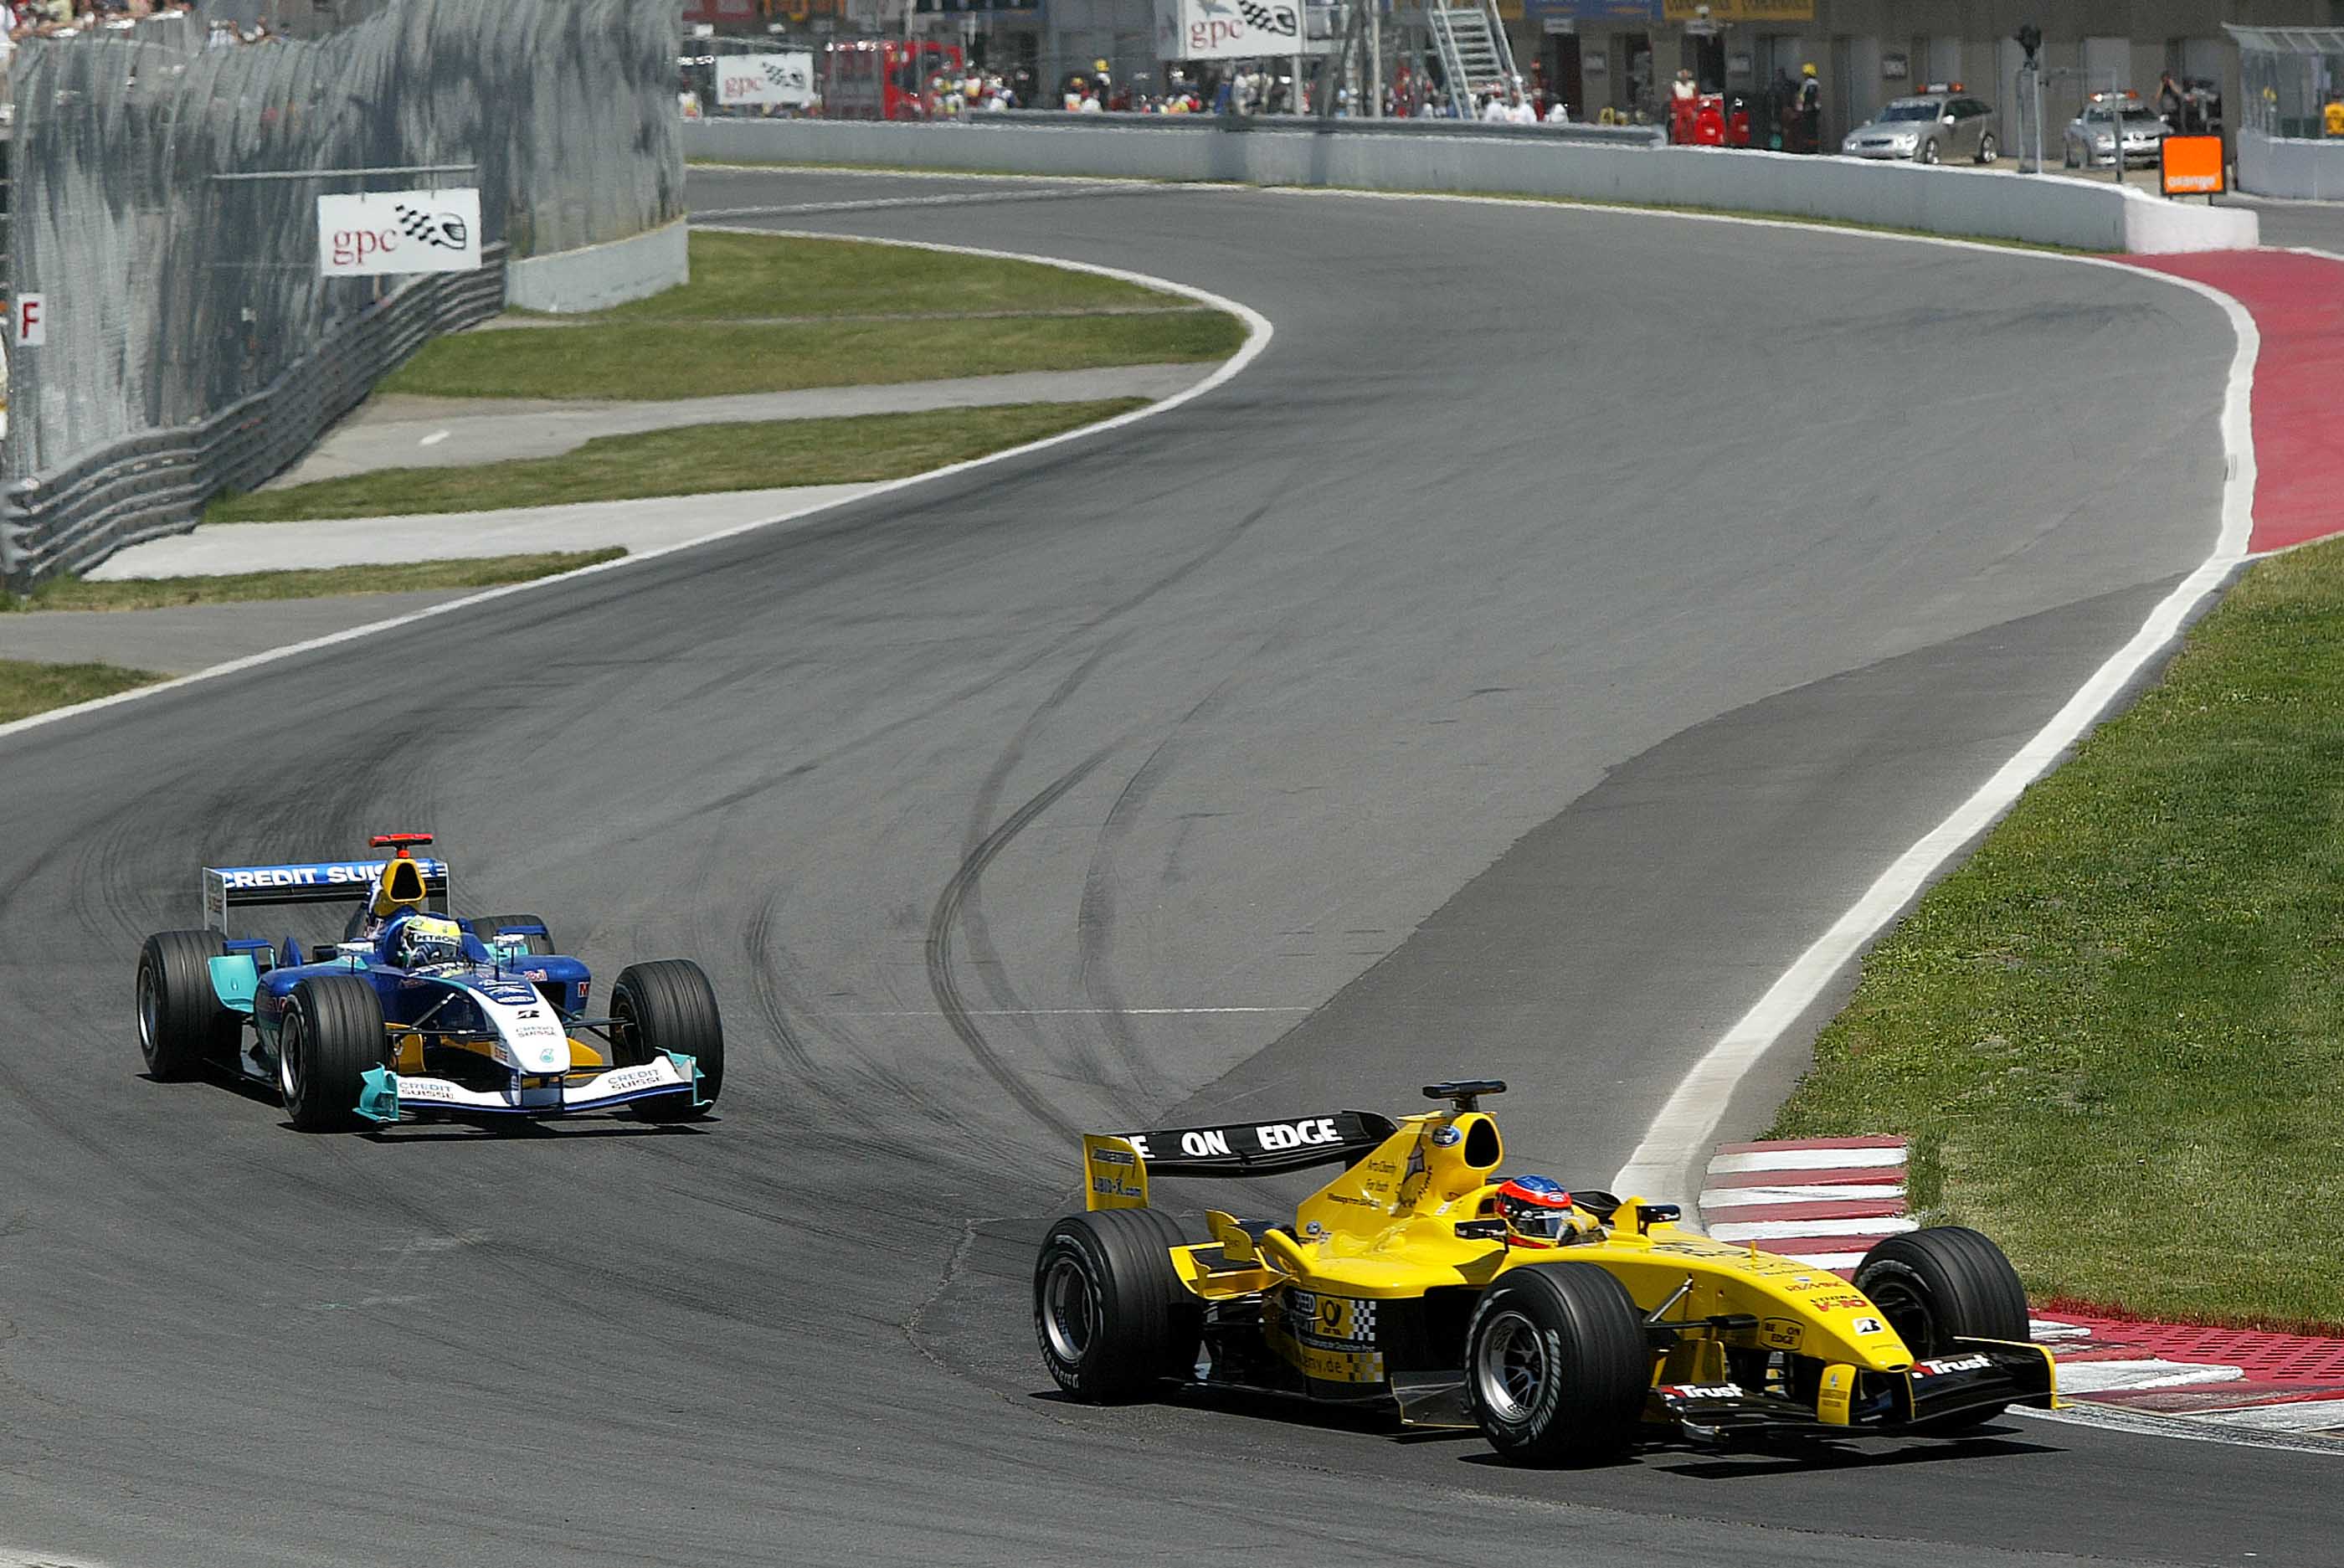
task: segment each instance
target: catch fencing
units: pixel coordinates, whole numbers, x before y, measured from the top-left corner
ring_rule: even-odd
[[[13,350],[0,574],[17,592],[145,537],[191,526],[208,487],[248,488],[293,458],[432,333],[484,320],[501,308],[500,264],[621,238],[669,223],[682,213],[682,167],[674,93],[678,8],[628,0],[382,0],[356,23],[318,38],[226,46],[204,26],[94,31],[16,50],[9,285],[45,298],[46,342]],[[316,248],[318,194],[478,185],[488,272],[410,278],[322,278]]]

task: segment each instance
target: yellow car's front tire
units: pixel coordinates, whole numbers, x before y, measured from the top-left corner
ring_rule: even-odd
[[[1916,1358],[1926,1359],[1953,1353],[1960,1337],[2025,1342],[2029,1337],[2029,1312],[2023,1284],[1997,1244],[1978,1231],[1961,1227],[1929,1227],[1887,1237],[1868,1251],[1854,1276],[1853,1284],[1874,1303]],[[2002,1414],[2004,1407],[1995,1406],[1928,1422],[1917,1430],[1951,1432],[1981,1424]]]
[[[1468,1391],[1478,1426],[1503,1459],[1531,1465],[1585,1463],[1610,1458],[1625,1450],[1636,1433],[1650,1381],[1651,1358],[1634,1302],[1619,1280],[1594,1265],[1558,1263],[1515,1269],[1483,1293],[1469,1325],[1466,1361]]]

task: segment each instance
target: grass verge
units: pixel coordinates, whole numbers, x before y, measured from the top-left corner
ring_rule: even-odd
[[[207,510],[206,522],[267,521],[465,511],[808,485],[876,481],[907,476],[1058,433],[1146,406],[1146,400],[1126,399],[1086,402],[1011,405],[910,413],[712,425],[596,439],[558,457],[450,468],[387,470],[221,499]]]
[[[680,288],[558,328],[465,334],[435,339],[378,389],[436,397],[654,400],[1014,372],[1219,359],[1236,352],[1247,335],[1242,321],[1185,298],[1102,277],[1036,264],[846,241],[726,234],[692,235],[692,281]],[[969,312],[1079,310],[1166,307],[1165,313],[1124,316],[1000,315],[970,319]],[[755,318],[821,315],[909,318],[777,324]]]
[[[165,674],[98,663],[51,663],[0,659],[0,723],[9,723],[49,710],[108,696],[168,678]]]
[[[690,236],[691,282],[585,319],[592,321],[740,319],[757,316],[1066,309],[1189,305],[1193,301],[1121,280],[1037,263],[936,252],[888,245],[731,233],[695,232]]]
[[[437,339],[379,387],[382,392],[458,398],[659,400],[853,385],[888,384],[972,375],[1218,359],[1235,352],[1245,338],[1243,323],[1218,311],[1171,315],[915,319],[788,325],[621,322],[608,325],[467,334]]]
[[[68,576],[44,583],[26,598],[0,601],[15,611],[117,611],[155,609],[217,602],[308,598],[382,592],[485,588],[535,579],[623,556],[623,549],[601,550],[207,576],[92,582]]]
[[[1818,1041],[1816,1064],[1776,1119],[1774,1137],[1897,1131],[1912,1139],[1915,1207],[1997,1236],[2037,1298],[2106,1303],[2157,1318],[2278,1327],[2344,1324],[2344,1171],[2335,1117],[2344,1091],[2344,545],[2326,544],[2258,564],[2193,632],[2157,686],[2086,740],[2073,760],[2030,790],[1967,864],[1938,885],[1867,959],[1855,996]]]

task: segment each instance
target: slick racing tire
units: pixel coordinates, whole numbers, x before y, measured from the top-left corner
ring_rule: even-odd
[[[1560,1263],[1519,1268],[1500,1277],[1478,1302],[1467,1332],[1467,1389],[1478,1426],[1502,1459],[1529,1466],[1585,1463],[1617,1457],[1634,1438],[1651,1381],[1652,1361],[1634,1301],[1616,1278],[1592,1265]]]
[[[2015,1270],[1994,1240],[1971,1229],[1935,1226],[1888,1237],[1869,1249],[1853,1278],[1855,1288],[1874,1303],[1916,1358],[1927,1359],[1953,1352],[1957,1336],[2026,1342],[2029,1338],[2028,1309],[2023,1287]],[[1953,1431],[1978,1425],[2000,1416],[2006,1406],[1993,1406],[1921,1424],[1920,1431]]]
[[[149,936],[142,947],[136,973],[136,998],[140,1047],[149,1075],[166,1082],[186,1078],[207,1062],[232,1059],[239,1041],[241,1023],[237,1015],[220,1007],[207,967],[208,959],[226,955],[225,942],[217,933],[207,930],[163,932]]]
[[[531,914],[473,916],[470,922],[474,933],[485,943],[490,940],[494,932],[503,926],[537,926],[546,928],[547,936],[529,936],[523,938],[528,953],[540,956],[555,955],[559,950],[551,937],[550,925],[542,916]]]
[[[664,1051],[692,1057],[700,1069],[702,1105],[692,1106],[688,1096],[672,1094],[636,1102],[628,1108],[640,1119],[674,1122],[704,1116],[722,1091],[724,1064],[722,1029],[715,995],[702,970],[690,960],[672,959],[633,964],[621,972],[612,991],[611,1036],[616,1066],[647,1065]]]
[[[357,1114],[366,1071],[384,1065],[386,1033],[379,1000],[369,982],[355,976],[326,976],[302,981],[293,989],[278,1032],[278,1086],[293,1125],[301,1131],[318,1133],[349,1131],[372,1125]]]
[[[1050,1375],[1066,1394],[1088,1403],[1123,1403],[1147,1398],[1165,1382],[1193,1378],[1202,1331],[1202,1303],[1185,1286],[1168,1254],[1187,1240],[1171,1218],[1150,1209],[1096,1210],[1058,1219],[1046,1235],[1036,1262],[1034,1308],[1036,1340]]]

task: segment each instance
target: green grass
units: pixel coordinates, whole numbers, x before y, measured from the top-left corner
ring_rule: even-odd
[[[483,588],[527,581],[621,557],[624,550],[611,548],[602,550],[208,576],[93,582],[67,576],[44,583],[26,598],[0,601],[16,611],[118,611],[155,609],[216,602],[307,598],[380,592]],[[63,666],[102,671],[111,666]]]
[[[382,470],[220,499],[207,511],[207,522],[260,521],[459,511],[806,485],[874,481],[907,476],[1067,430],[1145,406],[1143,399],[1072,403],[1044,403],[828,419],[709,425],[597,439],[558,457],[450,468]]]
[[[2157,1317],[2269,1325],[2344,1324],[2344,545],[2326,544],[2258,564],[2190,636],[2158,686],[2086,740],[2073,760],[2026,793],[2010,816],[1869,956],[1854,998],[1818,1040],[1816,1066],[1777,1118],[1775,1137],[1894,1131],[1913,1140],[1915,1202],[1935,1218],[1978,1226],[2002,1240],[2037,1300],[2100,1302]]]
[[[439,338],[380,386],[379,391],[439,397],[653,400],[1027,371],[1222,359],[1242,346],[1247,330],[1238,319],[1177,297],[1106,278],[1036,264],[856,242],[733,234],[693,234],[692,282],[664,294],[562,324]],[[975,315],[971,313],[1136,310],[1136,315]],[[914,317],[782,323],[758,319],[776,317]]]
[[[585,319],[595,321],[720,319],[855,313],[928,313],[1191,306],[1192,301],[1127,282],[1037,263],[951,254],[887,245],[726,233],[692,233],[689,242],[692,280],[684,286]]]
[[[1130,364],[1213,360],[1228,356],[1244,341],[1243,323],[1217,311],[1165,315],[873,321],[799,325],[626,324],[474,333],[438,339],[379,388],[383,392],[466,398],[653,400]]]
[[[13,722],[45,711],[108,696],[168,678],[161,673],[96,663],[58,664],[0,659],[0,723]]]

